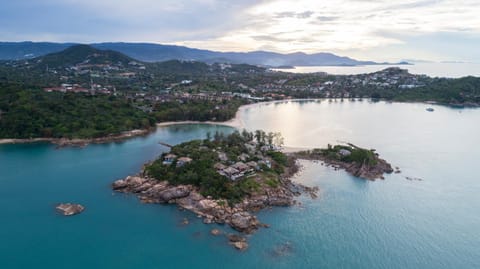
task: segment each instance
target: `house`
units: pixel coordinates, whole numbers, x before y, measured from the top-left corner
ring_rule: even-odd
[[[243,177],[243,174],[240,174],[238,170],[232,167],[228,167],[224,169],[220,171],[219,170],[219,174],[226,176],[232,180],[235,180],[239,178]]]
[[[162,163],[165,165],[170,165],[174,162],[177,157],[176,155],[172,154],[167,154],[164,158]]]
[[[184,165],[189,163],[192,162],[192,159],[188,157],[182,157],[178,158],[176,166],[179,167],[184,166]]]
[[[257,170],[259,170],[259,166],[256,162],[252,161],[251,161],[247,163],[246,164],[251,168]]]
[[[340,149],[339,152],[340,155],[344,157],[351,155],[351,151],[344,149]]]
[[[228,157],[227,157],[226,153],[222,152],[218,152],[218,158],[223,162],[224,162],[228,161]]]
[[[241,172],[245,172],[251,169],[249,166],[242,162],[238,162],[230,166]]]
[[[216,163],[214,166],[214,168],[218,171],[223,170],[228,167],[221,163]]]
[[[242,153],[239,157],[238,155],[238,159],[244,162],[250,157],[248,154]]]

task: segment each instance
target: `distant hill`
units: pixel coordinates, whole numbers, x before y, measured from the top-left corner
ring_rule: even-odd
[[[243,52],[218,52],[191,48],[180,46],[166,45],[146,43],[103,43],[91,44],[92,47],[99,49],[116,51],[138,60],[148,62],[156,62],[172,60],[192,60],[210,63],[216,62],[270,66],[312,66],[331,65],[342,66],[365,65],[372,65],[377,63],[370,61],[360,61],[347,57],[343,57],[330,53],[323,53],[309,54],[298,52],[299,53],[283,54],[265,51]],[[0,42],[0,60],[6,60],[27,59],[61,51],[75,44],[70,43],[51,43],[43,42],[39,43],[31,42]]]
[[[73,45],[73,43],[62,43],[40,42],[0,42],[0,60],[17,60],[34,58],[48,54],[61,51]]]
[[[130,62],[135,60],[119,52],[114,51],[110,50],[100,50],[92,47],[88,45],[72,45],[64,50],[59,52],[49,54],[36,58],[35,59],[40,66],[45,66],[47,65],[52,67],[69,66],[80,64],[119,64],[126,65]]]

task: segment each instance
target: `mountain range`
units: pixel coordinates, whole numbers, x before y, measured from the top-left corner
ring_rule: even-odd
[[[286,54],[264,51],[242,52],[221,52],[184,47],[185,46],[166,45],[147,43],[135,43],[112,42],[108,43],[99,43],[89,44],[94,48],[119,52],[124,54],[134,59],[146,62],[159,62],[171,60],[188,60],[199,61],[209,63],[217,62],[224,63],[247,64],[276,67],[289,66],[342,66],[371,65],[380,64],[372,61],[360,61],[347,57],[338,56],[331,53],[323,53],[307,54],[301,52]],[[48,54],[62,51],[76,44],[72,43],[29,42],[28,42],[0,42],[0,60],[13,60],[30,59]]]

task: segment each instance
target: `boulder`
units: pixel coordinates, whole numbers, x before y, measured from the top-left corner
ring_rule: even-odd
[[[126,188],[128,186],[128,182],[127,184],[126,180],[121,179],[116,181],[112,184],[112,188],[115,190],[120,190]]]
[[[237,250],[243,251],[247,249],[248,247],[248,243],[246,242],[233,242],[229,244],[233,245]]]
[[[84,211],[85,207],[79,204],[65,203],[61,203],[56,206],[56,209],[65,216],[70,216],[78,214]]]
[[[242,251],[248,248],[248,244],[245,237],[243,237],[239,235],[234,234],[230,234],[228,235],[229,243],[230,245],[234,246],[237,250],[241,250]]]
[[[258,229],[259,222],[256,217],[247,212],[238,212],[236,213],[235,213],[231,216],[230,225],[235,229],[241,232],[250,233],[251,233],[257,229]]]
[[[178,187],[173,187],[162,191],[158,193],[158,198],[166,202],[170,201],[171,200],[185,197],[189,195],[190,193],[190,188],[186,186],[176,186]]]

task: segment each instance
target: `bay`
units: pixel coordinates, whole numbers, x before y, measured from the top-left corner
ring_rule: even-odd
[[[473,76],[480,77],[480,64],[476,63],[452,63],[420,62],[409,65],[375,65],[353,66],[296,66],[295,68],[283,69],[273,69],[279,71],[297,73],[305,73],[324,72],[336,75],[353,75],[377,72],[391,67],[398,67],[402,69],[407,69],[411,74],[426,75],[433,77],[437,77],[458,78],[468,76]]]
[[[246,129],[283,132],[286,146],[298,148],[321,147],[343,141],[375,149],[392,164],[401,168],[402,173],[390,175],[383,181],[365,181],[316,163],[302,161],[303,169],[294,179],[321,189],[319,199],[300,196],[301,206],[266,210],[259,214],[260,220],[271,225],[270,229],[262,229],[250,238],[250,248],[242,254],[227,245],[225,238],[212,236],[208,233],[213,227],[232,232],[228,227],[216,225],[205,225],[191,213],[179,211],[175,206],[144,205],[133,196],[113,193],[110,188],[111,181],[139,172],[143,163],[152,160],[167,149],[157,142],[173,144],[197,138],[204,138],[207,132],[232,132],[232,128],[199,124],[162,127],[149,136],[136,138],[123,142],[77,148],[56,149],[48,144],[0,145],[0,268],[297,268],[477,268],[480,263],[480,182],[476,173],[480,152],[478,142],[480,109],[456,109],[434,105],[435,112],[427,112],[425,104],[412,104],[359,101],[314,101],[264,103],[241,110],[240,119]],[[85,213],[69,218],[58,215],[53,208],[57,202],[79,202],[87,207]],[[186,226],[179,225],[186,216],[191,223]],[[406,176],[423,180],[407,180]]]

